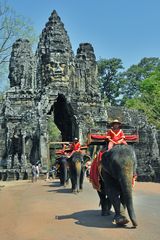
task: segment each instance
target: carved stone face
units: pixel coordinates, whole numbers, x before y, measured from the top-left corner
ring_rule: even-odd
[[[59,80],[64,80],[64,81],[69,79],[68,74],[68,62],[66,58],[61,55],[57,54],[55,55],[50,56],[50,58],[47,65],[45,67],[45,71],[48,78],[52,80],[50,81]]]
[[[67,70],[67,65],[64,63],[54,62],[50,62],[50,63],[46,65],[46,68],[47,72],[50,76],[52,80],[56,79],[63,78],[66,76],[67,72],[68,68]]]

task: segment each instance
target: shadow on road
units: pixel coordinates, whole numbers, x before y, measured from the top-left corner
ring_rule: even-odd
[[[86,211],[77,212],[73,213],[73,214],[57,216],[55,218],[58,220],[74,219],[76,220],[75,223],[76,224],[88,227],[107,228],[114,228],[118,227],[116,225],[112,223],[113,217],[113,215],[105,216],[102,217],[99,210],[84,210]]]
[[[67,188],[62,187],[62,188],[54,190],[48,190],[48,192],[62,193],[68,193],[66,194],[71,193],[72,193],[72,190]]]
[[[51,190],[46,191],[48,192],[63,193],[72,193],[71,187],[70,189],[68,186],[68,184],[65,188],[63,185],[61,185],[59,181],[55,182],[51,182],[48,184],[42,185],[45,187],[47,187],[54,188]],[[53,189],[55,188],[59,188],[57,189]]]
[[[53,181],[55,182],[51,181],[50,182],[46,182],[48,183],[42,186],[53,187],[59,187],[60,186],[60,182],[58,181]]]

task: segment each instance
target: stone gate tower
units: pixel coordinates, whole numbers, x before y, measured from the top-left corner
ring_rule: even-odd
[[[62,141],[72,141],[74,137],[79,137],[81,142],[85,143],[88,130],[100,121],[107,121],[107,117],[99,91],[97,77],[97,66],[93,46],[89,43],[80,43],[76,56],[74,56],[68,35],[60,18],[55,11],[53,11],[41,34],[35,55],[33,54],[28,40],[19,39],[13,44],[9,70],[10,70],[9,76],[11,88],[6,92],[5,100],[2,111],[4,112],[4,123],[6,131],[5,146],[5,151],[0,153],[6,165],[10,164],[4,160],[6,155],[6,160],[11,155],[13,142],[20,138],[21,146],[17,151],[21,157],[20,164],[25,165],[29,162],[41,161],[43,166],[47,165],[48,149],[47,122],[48,115],[52,116],[54,121],[61,132],[62,137]]]
[[[127,128],[131,126],[138,127],[139,131],[140,139],[139,143],[135,144],[135,148],[138,160],[138,167],[139,179],[160,182],[160,158],[159,154],[160,150],[160,132],[157,131],[154,126],[149,125],[144,115],[138,112],[119,107],[105,107],[100,94],[97,77],[97,65],[93,47],[90,43],[80,43],[75,56],[68,36],[68,35],[60,18],[55,11],[53,11],[41,34],[37,48],[36,53],[33,53],[29,41],[25,39],[19,39],[13,44],[9,68],[10,89],[4,93],[4,100],[0,102],[0,169],[11,169],[15,170],[20,168],[25,170],[29,165],[39,161],[44,169],[47,168],[48,160],[48,129],[47,127],[48,117],[52,118],[60,131],[62,141],[72,141],[74,137],[79,137],[82,144],[86,142],[87,133],[93,128],[104,132],[110,119],[119,118]]]

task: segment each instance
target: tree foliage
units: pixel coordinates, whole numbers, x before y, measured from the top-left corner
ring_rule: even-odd
[[[6,1],[1,0],[0,3],[0,70],[1,80],[0,78],[1,84],[4,79],[6,80],[6,76],[8,72],[8,64],[10,56],[13,43],[19,38],[26,38],[30,40],[33,44],[36,40],[34,30],[30,21],[19,15],[10,7],[7,5]]]
[[[141,110],[145,113],[144,114],[148,117],[149,122],[155,125],[159,128],[160,128],[160,67],[157,67],[155,71],[147,78],[141,82],[140,87],[140,96],[136,98],[127,100],[126,102],[126,106],[130,108]]]
[[[101,86],[102,97],[105,101],[109,102],[113,105],[118,105],[116,104],[124,105],[129,108],[140,110],[144,112],[150,122],[160,128],[160,59],[155,57],[149,58],[143,58],[137,65],[133,65],[124,72],[119,72],[119,70],[123,69],[122,62],[120,59],[112,58],[114,59],[100,59],[98,62],[98,69],[99,79]]]
[[[113,59],[101,59],[97,61],[98,67],[98,74],[102,96],[105,99],[113,105],[114,105],[117,103],[117,99],[120,95],[120,90],[122,86],[122,82],[120,78],[119,77],[119,71],[124,68],[123,67],[121,59],[115,58],[111,58]]]
[[[158,58],[153,57],[151,58],[143,58],[137,65],[133,65],[126,71],[121,74],[121,80],[124,84],[123,83],[122,93],[122,97],[121,104],[123,105],[127,100],[128,99],[132,99],[141,95],[141,84],[145,79],[149,77],[152,72],[158,67],[156,66],[160,66],[160,59]]]
[[[61,133],[54,122],[51,116],[48,120],[48,128],[49,140],[50,142],[55,141],[60,141],[61,139]]]
[[[61,133],[59,129],[57,127],[53,120],[53,117],[49,117],[48,122],[48,130],[49,138],[49,142],[58,142],[62,140],[61,137]],[[57,148],[52,148],[54,149],[50,149],[50,162],[47,164],[49,164],[48,167],[50,170],[50,167],[54,165],[56,157],[55,149]]]

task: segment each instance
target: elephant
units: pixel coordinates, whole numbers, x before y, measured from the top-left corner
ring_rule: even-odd
[[[82,191],[83,187],[83,181],[84,177],[85,169],[83,162],[83,156],[81,152],[74,152],[70,158],[68,159],[69,171],[71,182],[72,188],[72,192],[76,193],[77,192]]]
[[[58,171],[59,172],[58,176],[60,180],[60,184],[64,186],[65,188],[68,183],[69,178],[68,163],[67,158],[66,156],[62,156],[58,158],[57,157],[56,164],[60,165],[59,166]]]
[[[125,211],[127,207],[128,214],[134,228],[138,226],[134,209],[133,205],[132,186],[132,179],[135,172],[136,166],[136,156],[132,146],[128,145],[115,145],[112,149],[103,153],[101,163],[101,179],[103,182],[103,186],[102,191],[99,195],[101,200],[101,205],[104,209],[105,203],[110,205],[105,209],[110,209],[112,203],[115,213],[114,220],[117,225],[121,226],[126,225],[129,221],[125,215]],[[103,197],[107,195],[110,201],[110,203]]]

